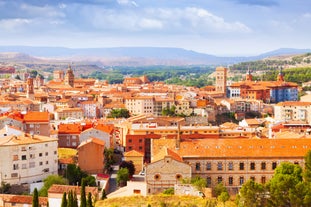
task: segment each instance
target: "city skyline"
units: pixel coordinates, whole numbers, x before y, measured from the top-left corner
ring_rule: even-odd
[[[182,0],[163,1],[137,0],[45,0],[41,1],[33,0],[18,0],[14,1],[0,0],[0,45],[51,46],[75,48],[120,47],[176,47],[208,54],[229,56],[244,55],[256,55],[280,48],[291,48],[304,49],[311,48],[311,43],[309,39],[311,16],[311,2],[304,0],[293,1],[287,0],[233,0],[205,1],[201,0],[193,2]]]

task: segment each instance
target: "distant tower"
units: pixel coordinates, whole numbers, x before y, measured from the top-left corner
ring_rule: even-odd
[[[244,80],[248,81],[252,81],[252,75],[250,70],[248,66],[248,71],[246,75],[246,79]]]
[[[65,77],[65,84],[67,85],[71,85],[69,86],[74,87],[74,77],[73,70],[72,70],[70,65],[69,64]]]
[[[216,70],[216,83],[215,88],[216,86],[216,92],[219,92],[224,94],[225,96],[226,94],[226,90],[227,74],[227,68],[223,67],[217,67]]]
[[[277,77],[277,81],[284,82],[284,76],[282,71],[282,67],[280,67],[280,71]]]
[[[34,99],[34,87],[33,78],[28,78],[27,81],[27,86],[26,97],[32,100]]]
[[[64,71],[56,70],[54,71],[53,72],[53,80],[55,81],[62,82],[64,79]]]

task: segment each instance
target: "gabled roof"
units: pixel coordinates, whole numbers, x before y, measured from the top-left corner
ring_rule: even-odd
[[[49,120],[49,112],[44,112],[32,111],[28,111],[30,112],[26,112],[28,113],[24,115],[24,122],[49,122],[50,118]]]
[[[60,125],[59,123],[58,130],[58,134],[80,134],[82,130],[82,127],[80,123],[73,123],[67,124],[61,123]]]
[[[18,204],[32,204],[33,198],[33,196],[23,195],[17,195],[1,194],[0,197],[6,203],[8,202]],[[48,197],[39,197],[39,205],[46,206],[48,202]]]
[[[48,193],[51,194],[49,193],[58,194],[63,194],[64,192],[69,193],[67,192],[72,191],[74,192],[78,195],[80,195],[81,191],[81,186],[76,186],[64,185],[60,185],[54,184],[49,188]],[[93,196],[94,195],[98,194],[98,190],[97,187],[85,187],[85,191],[86,195],[90,192]]]
[[[178,154],[171,150],[166,147],[163,147],[153,158],[151,161],[151,162],[155,162],[163,159],[166,157],[170,157],[175,160],[178,161],[182,162],[183,161],[181,157]]]
[[[99,139],[94,137],[90,137],[90,138],[80,143],[81,144],[77,147],[80,148],[90,143],[94,143],[100,145],[105,146],[105,141]]]

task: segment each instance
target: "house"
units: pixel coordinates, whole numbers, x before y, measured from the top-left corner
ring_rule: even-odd
[[[146,173],[145,181],[147,184],[148,194],[153,194],[162,192],[166,189],[172,187],[177,183],[179,183],[180,179],[191,178],[192,174],[192,170],[190,165],[184,162],[180,156],[176,153],[169,149],[164,146],[153,158],[151,163],[146,166],[145,175]]]
[[[81,169],[91,174],[98,173],[102,173],[104,168],[104,156],[105,142],[97,138],[93,137],[90,138],[82,142],[81,143],[77,148],[78,152],[78,164]]]
[[[114,142],[113,140],[112,133],[114,128],[113,125],[97,124],[93,125],[93,127],[85,130],[80,134],[80,142],[86,141],[87,140],[91,137],[95,137],[105,142],[105,146],[108,148],[110,148],[114,146]]]
[[[57,174],[58,162],[57,143],[57,139],[52,138],[44,136],[36,135],[32,135],[24,133],[20,135],[12,135],[4,137],[0,139],[0,170],[1,168],[0,177],[0,183],[5,182],[11,184],[18,184],[38,182],[46,178],[48,175]]]
[[[78,205],[80,204],[81,192],[81,186],[76,186],[62,185],[58,185],[54,184],[49,188],[48,193],[48,199],[49,207],[60,207],[64,191],[65,192],[68,194],[71,191],[75,193],[76,193],[78,201]],[[98,192],[98,188],[96,187],[85,187],[85,192],[87,196],[89,192],[90,192],[92,196],[93,200],[97,200],[99,197]]]
[[[46,136],[50,136],[50,116],[49,112],[48,112],[28,111],[23,117],[24,126],[24,130],[26,133],[35,134]]]
[[[0,195],[0,206],[7,207],[32,207],[33,196],[23,195],[2,194],[1,194]],[[48,205],[48,198],[46,197],[39,197],[39,206],[43,207],[47,207]]]
[[[79,137],[82,131],[83,127],[78,123],[70,123],[66,124],[62,123],[58,125],[58,143],[59,147],[64,148],[76,148],[80,143],[80,141]]]
[[[135,150],[131,150],[133,151],[126,152],[124,153],[124,157],[125,161],[132,161],[135,167],[135,174],[139,174],[140,172],[144,170],[144,155],[141,153]]]
[[[54,115],[55,120],[64,120],[68,118],[80,119],[80,120],[84,118],[83,111],[81,108],[59,108],[55,110]]]

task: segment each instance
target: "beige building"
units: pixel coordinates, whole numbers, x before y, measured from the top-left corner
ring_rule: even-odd
[[[82,119],[84,118],[83,111],[81,108],[59,108],[55,110],[54,115],[55,120],[63,120],[67,118]]]
[[[132,115],[149,114],[153,114],[154,108],[153,97],[131,97],[125,99],[125,105],[126,107]]]
[[[125,161],[132,161],[135,167],[135,174],[139,174],[142,170],[143,172],[144,165],[143,161],[144,159],[144,155],[142,153],[135,151],[137,150],[131,150],[133,151],[126,152],[124,153],[124,157]]]
[[[227,79],[227,71],[228,69],[224,67],[217,67],[216,70],[216,81],[215,86],[216,92],[219,92],[224,94],[225,95],[226,95]]]
[[[229,189],[231,193],[237,193],[239,188],[248,180],[251,179],[259,183],[266,183],[271,179],[274,173],[274,169],[282,162],[286,161],[304,166],[304,157],[311,148],[311,144],[310,139],[305,138],[295,139],[290,139],[207,139],[182,141],[177,149],[176,146],[176,140],[168,139],[161,139],[153,140],[153,146],[152,150],[155,154],[165,146],[172,150],[182,158],[183,162],[188,163],[192,169],[192,177],[199,176],[205,178],[209,187],[214,187],[221,182]]]
[[[160,193],[169,188],[174,187],[175,184],[180,182],[181,179],[191,178],[191,166],[182,161],[182,158],[176,153],[171,150],[164,147],[154,156],[151,163],[146,166],[146,175],[145,180],[147,184],[148,194]]]
[[[41,181],[49,175],[53,174],[57,174],[58,163],[57,150],[57,139],[51,138],[44,136],[25,134],[20,135],[13,135],[1,138],[0,141],[0,183],[5,182],[10,184],[14,184],[31,183]]]
[[[309,102],[280,102],[274,106],[274,112],[275,120],[284,121],[303,121],[307,123],[311,123],[311,103]]]

